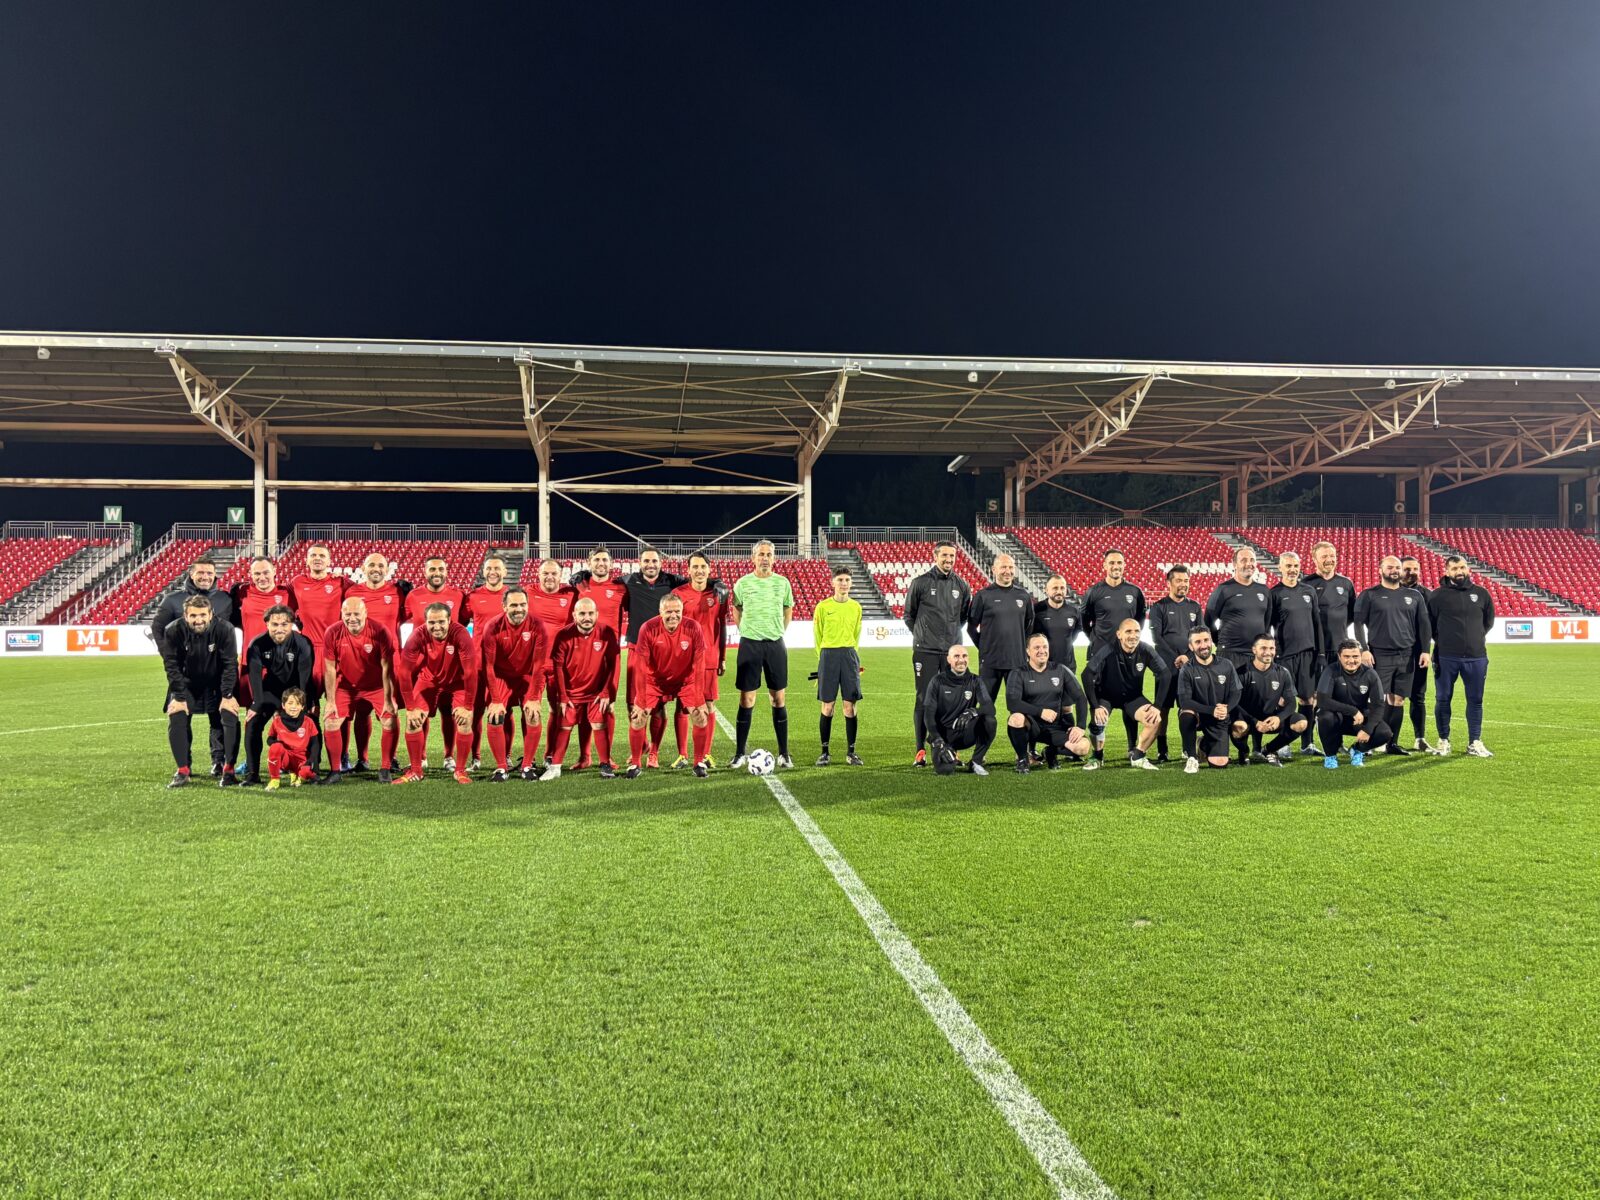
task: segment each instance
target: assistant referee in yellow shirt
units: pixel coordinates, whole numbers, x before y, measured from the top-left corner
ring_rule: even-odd
[[[820,726],[821,756],[815,761],[818,767],[830,766],[830,737],[836,700],[842,700],[845,717],[847,744],[846,763],[855,766],[865,765],[856,752],[857,728],[857,706],[862,696],[857,648],[861,634],[862,612],[860,604],[850,597],[852,578],[848,568],[841,567],[835,571],[832,581],[833,595],[817,605],[813,616],[815,641],[818,650],[818,697],[821,709]]]

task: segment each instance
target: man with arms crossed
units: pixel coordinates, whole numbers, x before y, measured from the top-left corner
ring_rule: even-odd
[[[930,569],[914,579],[909,586],[902,616],[913,636],[912,659],[914,678],[913,713],[916,748],[913,766],[924,767],[928,765],[926,749],[927,729],[921,702],[930,680],[945,668],[947,652],[951,646],[960,642],[970,609],[971,593],[967,584],[955,571],[957,548],[954,542],[941,541],[936,544]]]
[[[1482,740],[1483,700],[1488,664],[1485,636],[1496,618],[1489,592],[1471,582],[1467,561],[1457,554],[1447,557],[1445,578],[1429,598],[1437,656],[1435,719],[1440,738],[1433,752],[1444,757],[1450,754],[1451,707],[1456,678],[1461,678],[1466,696],[1466,717],[1469,741],[1467,755],[1482,758],[1494,757]]]
[[[779,768],[792,768],[793,762],[788,751],[788,727],[785,699],[787,680],[787,654],[783,639],[795,604],[790,580],[772,570],[776,551],[770,541],[757,542],[752,554],[753,571],[741,577],[734,586],[730,612],[741,635],[736,660],[736,686],[740,693],[735,755],[729,767],[741,770],[747,763],[747,746],[757,692],[764,678],[770,697],[775,740],[778,748],[776,763]]]
[[[857,730],[857,707],[862,697],[858,648],[861,631],[862,607],[849,595],[853,577],[847,567],[839,567],[832,576],[833,595],[819,602],[814,612],[815,641],[818,648],[817,695],[820,705],[819,726],[821,753],[815,765],[823,768],[831,764],[830,745],[835,704],[842,698],[845,719],[848,765],[865,765],[856,752]]]

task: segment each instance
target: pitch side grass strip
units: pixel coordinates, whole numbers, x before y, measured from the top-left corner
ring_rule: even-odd
[[[776,775],[764,777],[763,782],[852,903],[885,954],[985,1090],[1064,1200],[1117,1200],[1114,1192],[1101,1180],[1054,1117],[1041,1104],[901,930],[859,876]],[[732,741],[736,732],[721,711],[715,715],[724,734]]]

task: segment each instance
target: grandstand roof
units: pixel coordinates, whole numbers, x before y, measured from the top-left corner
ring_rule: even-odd
[[[503,343],[0,332],[0,439],[181,443],[217,437],[195,414],[171,366],[178,354],[283,443],[329,445],[370,443],[526,447],[530,431],[519,361],[532,382],[532,403],[555,452],[625,449],[661,455],[754,452],[793,454],[803,446],[841,379],[845,395],[828,451],[870,454],[966,454],[972,467],[1012,467],[1051,443],[1055,450],[1028,469],[1035,475],[1072,470],[1222,471],[1247,465],[1264,472],[1316,469],[1413,470],[1581,422],[1584,440],[1558,446],[1562,469],[1582,469],[1600,462],[1592,427],[1600,370],[1453,366],[1256,364],[776,353]]]

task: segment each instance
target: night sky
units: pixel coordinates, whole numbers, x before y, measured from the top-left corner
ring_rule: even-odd
[[[981,7],[739,7],[718,18],[691,6],[553,6],[476,24],[463,6],[276,6],[268,16],[219,5],[11,6],[0,39],[0,328],[477,339],[834,351],[1298,361],[1600,366],[1595,266],[1600,260],[1600,5],[1450,3],[1047,6],[1028,16]],[[872,504],[860,459],[821,472],[816,510]],[[99,496],[7,492],[3,516],[97,513]],[[7,444],[0,473],[68,473],[75,451]],[[225,500],[142,493],[128,499],[150,526]],[[1464,496],[1529,512],[1550,508],[1554,485],[1542,482]],[[489,465],[440,454],[423,467],[515,478],[512,455]],[[430,515],[482,520],[494,499],[435,497]],[[983,480],[949,484],[947,520],[964,519],[987,490]],[[223,447],[194,455],[193,475],[241,471],[243,458]],[[394,518],[400,500],[343,499],[347,519]],[[942,461],[885,464],[918,486],[938,487]],[[316,519],[317,499],[286,500],[285,521]],[[722,516],[721,501],[676,522],[686,528]],[[404,462],[352,466],[389,478]]]

